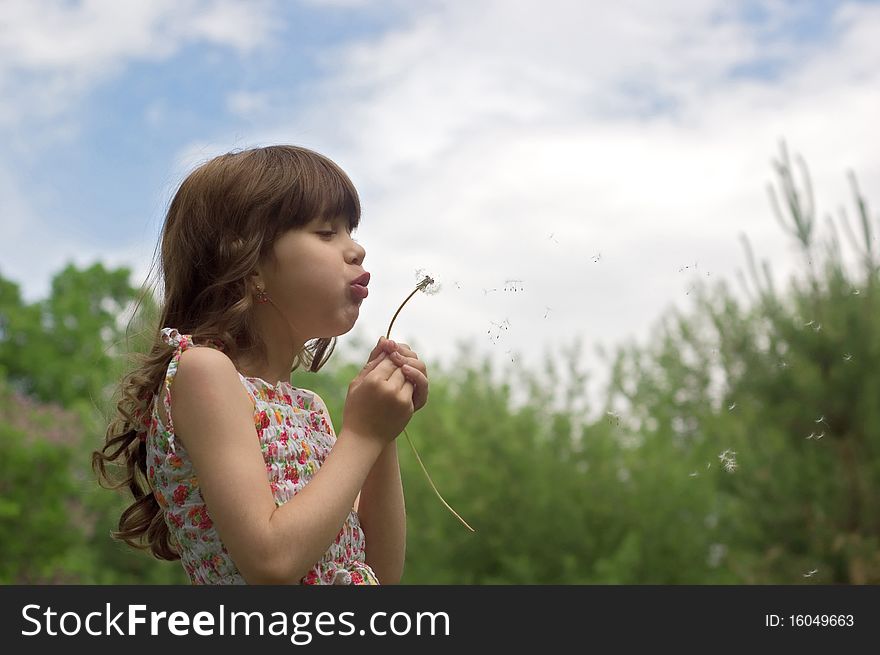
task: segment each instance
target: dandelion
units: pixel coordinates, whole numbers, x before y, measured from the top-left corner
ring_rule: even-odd
[[[420,269],[416,274],[421,278],[413,292],[411,292],[396,311],[389,325],[386,335],[386,339],[390,339],[391,330],[395,320],[403,308],[409,300],[416,292],[421,291],[429,295],[437,294],[440,287],[431,276],[422,274],[425,273]],[[433,482],[414,445],[405,428],[404,433],[422,469],[435,493],[441,501],[459,520],[466,527],[473,532],[476,531],[466,523],[456,511],[445,501]]]

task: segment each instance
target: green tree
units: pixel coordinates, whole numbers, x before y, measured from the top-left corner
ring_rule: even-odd
[[[803,188],[797,188],[785,147],[775,166],[783,202],[770,187],[776,218],[798,241],[808,268],[806,282],[793,281],[788,294],[776,293],[766,260],[759,273],[747,239],[748,268],[754,287],[749,306],[741,306],[725,283],[699,289],[694,316],[666,318],[663,337],[654,349],[618,351],[612,395],[625,398],[645,426],[642,433],[646,448],[669,448],[676,443],[682,457],[698,472],[702,462],[711,463],[717,492],[717,532],[727,554],[724,565],[746,583],[796,583],[816,569],[814,580],[829,583],[880,582],[880,516],[878,512],[880,424],[876,399],[880,384],[880,336],[876,316],[877,270],[869,212],[852,176],[854,196],[861,223],[860,245],[844,214],[842,222],[860,255],[861,270],[852,277],[844,268],[835,223],[829,218],[833,236],[825,246],[822,275],[813,269],[821,254],[814,246],[815,211],[808,173],[802,159]],[[734,452],[735,471],[720,471],[719,454]],[[697,493],[710,492],[709,483]],[[694,482],[710,482],[706,475]]]

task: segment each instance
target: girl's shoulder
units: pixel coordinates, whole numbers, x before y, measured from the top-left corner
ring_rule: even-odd
[[[188,347],[176,354],[170,363],[166,374],[161,396],[163,402],[157,402],[156,407],[159,419],[168,430],[174,432],[174,417],[184,413],[207,411],[207,408],[220,406],[229,407],[240,406],[252,413],[255,406],[255,398],[247,386],[242,384],[240,374],[229,357],[218,349],[207,347]]]

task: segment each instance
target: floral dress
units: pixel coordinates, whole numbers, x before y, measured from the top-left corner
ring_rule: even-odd
[[[221,541],[200,491],[198,479],[184,444],[175,438],[171,408],[170,385],[176,373],[181,352],[195,346],[190,335],[182,335],[174,328],[162,328],[163,341],[176,349],[169,364],[161,393],[156,395],[146,435],[148,478],[173,540],[177,543],[182,565],[193,584],[247,584]],[[267,481],[278,507],[283,505],[306,485],[316,473],[334,445],[336,438],[326,406],[316,394],[284,382],[274,385],[260,378],[246,377],[239,373],[241,381],[254,403],[254,422],[267,474]],[[301,580],[300,584],[354,584],[379,585],[377,577],[365,560],[365,541],[357,513],[352,509],[335,539],[324,555]],[[163,425],[158,410],[159,397],[164,403],[168,426]]]

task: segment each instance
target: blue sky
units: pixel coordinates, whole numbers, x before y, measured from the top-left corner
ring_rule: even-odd
[[[880,7],[877,2],[729,2],[702,0],[605,2],[336,0],[243,3],[224,0],[60,3],[8,2],[0,22],[0,128],[7,146],[0,155],[0,209],[3,213],[0,274],[19,283],[29,301],[45,296],[52,275],[68,261],[132,266],[134,282],[143,282],[169,197],[184,174],[200,161],[231,149],[284,141],[317,149],[341,164],[360,189],[365,213],[359,234],[374,281],[357,330],[373,342],[421,269],[448,283],[400,326],[399,339],[423,346],[426,357],[450,360],[457,340],[471,341],[500,361],[539,361],[544,351],[579,335],[589,344],[646,336],[667,305],[686,305],[693,280],[680,272],[688,262],[699,262],[708,277],[731,279],[744,262],[736,237],[743,231],[759,243],[781,277],[797,271],[797,256],[769,214],[765,190],[781,137],[810,164],[819,200],[826,213],[850,202],[845,173],[854,168],[868,200],[880,198],[880,157],[870,145],[880,107]],[[526,288],[515,296],[503,289],[517,279]]]

